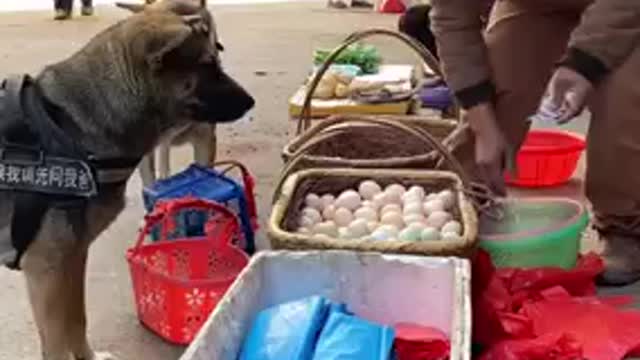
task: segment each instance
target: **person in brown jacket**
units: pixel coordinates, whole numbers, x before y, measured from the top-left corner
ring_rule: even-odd
[[[485,30],[482,25],[481,15],[486,3],[482,0],[431,0],[431,27],[436,36],[439,53],[448,84],[453,90],[475,135],[475,142],[460,150],[458,155],[473,154],[474,165],[473,174],[499,194],[505,194],[502,173],[506,162],[520,146],[529,128],[528,117],[535,113],[543,95],[549,94],[563,121],[569,121],[588,106],[592,116],[588,136],[586,185],[584,190],[594,209],[594,224],[604,244],[605,271],[599,279],[601,284],[624,285],[640,280],[640,1],[630,0],[496,0]]]

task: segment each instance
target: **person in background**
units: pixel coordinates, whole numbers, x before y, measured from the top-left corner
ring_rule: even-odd
[[[431,0],[430,19],[447,82],[454,92],[475,135],[474,143],[465,144],[470,158],[475,160],[474,175],[499,194],[506,195],[503,174],[506,161],[512,158],[521,145],[530,127],[528,118],[536,112],[543,96],[550,101],[560,123],[570,121],[588,107],[592,116],[588,133],[587,166],[585,190],[593,208],[594,226],[604,247],[605,271],[599,279],[602,285],[626,285],[640,280],[640,126],[638,116],[640,109],[640,1],[616,0],[500,0],[495,3],[486,30],[479,18],[484,5],[482,0]]]
[[[72,18],[73,6],[74,0],[54,0],[55,13],[54,18],[56,20],[66,20]],[[81,0],[82,5],[81,10],[81,14],[84,16],[89,16],[93,15],[94,11],[92,0]]]
[[[420,4],[408,8],[403,15],[400,16],[398,23],[398,30],[403,33],[415,39],[427,48],[436,59],[438,59],[438,52],[435,37],[431,29],[429,16],[431,9],[431,5],[427,4]]]

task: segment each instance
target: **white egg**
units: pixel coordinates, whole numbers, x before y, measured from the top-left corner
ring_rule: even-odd
[[[312,235],[312,239],[316,240],[317,241],[328,241],[332,240],[332,237],[325,234],[319,233]]]
[[[352,234],[354,238],[359,238],[366,235],[370,232],[367,225],[367,220],[363,219],[356,219],[350,223],[348,227],[350,234]]]
[[[379,223],[376,221],[369,221],[371,222],[367,222],[367,226],[369,233],[371,233],[376,230],[379,226]]]
[[[382,192],[382,189],[379,184],[378,184],[374,181],[370,180],[366,180],[366,181],[361,182],[358,188],[358,191],[360,195],[363,199],[370,200],[377,194]]]
[[[431,226],[437,229],[441,229],[450,219],[451,221],[451,216],[449,213],[442,211],[436,211],[432,213],[427,217],[426,224],[429,226]]]
[[[298,222],[298,226],[301,227],[306,228],[310,228],[314,226],[317,222],[310,218],[306,216],[301,216]]]
[[[444,204],[441,200],[437,199],[436,199],[425,202],[423,208],[425,214],[430,214],[437,211],[443,211],[444,209]]]
[[[311,193],[306,196],[305,201],[305,205],[308,207],[313,208],[319,211],[321,211],[323,208],[322,202],[321,198],[317,195],[313,193]]]
[[[342,227],[338,229],[338,238],[341,239],[354,239],[355,237],[353,233],[346,227]]]
[[[324,219],[325,220],[334,220],[335,216],[335,212],[336,210],[334,205],[332,204],[331,204],[324,208],[323,212],[322,210],[322,215]]]
[[[455,197],[454,193],[450,190],[444,190],[438,194],[438,199],[442,201],[444,206],[444,210],[449,210],[453,208],[455,204]]]
[[[459,234],[451,232],[443,232],[441,236],[442,240],[445,241],[461,241],[462,239],[462,238]]]
[[[407,191],[409,192],[404,193],[401,198],[403,204],[405,204],[413,202],[420,202],[423,200],[422,199],[417,193]]]
[[[388,204],[386,193],[383,192],[375,195],[371,202],[374,208],[379,209]]]
[[[405,192],[406,192],[406,188],[400,184],[395,183],[387,186],[384,191],[387,193],[393,193],[397,194],[397,195],[400,199]]]
[[[336,200],[334,204],[337,208],[345,208],[353,211],[360,207],[362,200],[360,196],[356,191],[352,190],[347,190],[342,193],[339,196]]]
[[[398,229],[394,226],[388,225],[384,225],[379,227],[379,228],[372,232],[370,236],[372,240],[377,241],[385,241],[391,238],[392,238],[396,237],[398,233]]]
[[[332,205],[333,205],[335,201],[335,197],[333,195],[329,194],[326,194],[321,197],[321,200],[323,208],[324,210],[327,206]]]
[[[325,222],[319,223],[315,225],[312,229],[312,232],[316,234],[321,234],[332,237],[336,237],[338,234],[338,228],[334,222],[332,221],[327,221]]]
[[[334,216],[334,220],[336,224],[340,227],[344,227],[349,225],[353,219],[353,215],[349,209],[343,207],[336,209]]]
[[[388,204],[402,204],[402,195],[398,192],[386,190],[383,194],[385,195],[385,203]]]
[[[307,207],[302,210],[301,216],[303,217],[307,217],[312,220],[314,224],[323,221],[322,216],[318,210],[314,208],[310,207]]]
[[[435,241],[440,240],[440,233],[436,228],[432,227],[427,227],[422,230],[421,235],[421,240],[426,241]]]
[[[407,225],[406,228],[418,229],[421,231],[428,226],[425,224],[421,222],[415,222]]]
[[[297,229],[297,232],[301,234],[309,234],[312,232],[308,229],[310,228],[305,227],[301,227]]]
[[[354,212],[354,214],[355,218],[362,219],[364,219],[368,221],[376,221],[378,220],[378,216],[377,211],[369,207],[362,207],[358,209]]]
[[[462,232],[462,226],[459,221],[451,220],[444,224],[441,230],[443,234],[444,233],[454,233],[460,235]]]
[[[415,224],[421,224],[424,226],[426,219],[422,214],[408,214],[403,217],[404,223],[408,225]]]
[[[414,201],[416,202],[411,202],[406,204],[403,208],[403,214],[405,215],[414,214],[418,214],[422,215],[423,211],[423,204],[418,201]]]
[[[420,198],[421,200],[424,199],[426,193],[423,187],[415,185],[413,186],[412,186],[408,189],[408,193],[415,194],[417,194]]]
[[[392,225],[400,229],[404,227],[404,221],[402,215],[398,212],[386,212],[388,213],[384,213],[381,217],[380,223],[383,224],[388,225]]]
[[[438,193],[432,193],[428,194],[425,198],[425,202],[426,202],[437,199],[438,197]]]
[[[399,232],[398,239],[402,241],[416,241],[420,240],[421,236],[421,229],[419,229],[412,227],[408,227]]]
[[[402,209],[400,205],[396,204],[388,204],[384,206],[381,208],[380,213],[381,216],[389,212],[394,212],[401,213],[402,211]]]

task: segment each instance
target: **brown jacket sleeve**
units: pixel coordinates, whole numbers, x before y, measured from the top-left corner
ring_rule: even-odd
[[[596,0],[584,13],[580,24],[572,34],[567,53],[561,64],[572,68],[594,83],[625,61],[636,46],[640,46],[640,0]]]
[[[494,92],[490,79],[490,70],[486,48],[483,38],[483,26],[481,17],[486,11],[484,1],[476,0],[431,0],[432,9],[430,15],[432,29],[436,37],[439,54],[447,81],[463,107],[468,108],[483,102],[491,100]]]

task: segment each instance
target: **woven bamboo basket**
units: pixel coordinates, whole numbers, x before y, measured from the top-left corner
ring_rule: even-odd
[[[330,249],[425,255],[460,256],[465,257],[471,255],[476,245],[478,228],[476,211],[473,202],[466,192],[471,190],[471,185],[461,166],[457,161],[438,140],[424,131],[404,125],[394,124],[422,141],[424,145],[432,146],[438,150],[453,171],[398,169],[381,169],[311,168],[293,172],[298,162],[306,149],[302,148],[294,156],[283,172],[274,194],[274,204],[268,227],[268,234],[273,248],[295,250]],[[359,239],[351,240],[328,238],[318,238],[308,234],[296,233],[297,221],[304,205],[305,196],[311,192],[322,194],[331,193],[336,195],[345,190],[357,188],[360,181],[372,179],[383,186],[393,183],[399,183],[405,186],[420,185],[428,192],[450,189],[456,194],[456,206],[452,214],[463,226],[463,235],[459,240],[446,242],[440,241],[428,241],[410,242],[397,240],[380,242],[376,242]],[[373,121],[383,124],[390,121],[378,119]]]
[[[381,118],[421,128],[430,133],[448,147],[457,142],[455,138],[463,133],[457,129],[462,125],[454,119],[444,119],[433,116],[405,115],[337,115],[321,121],[315,126],[311,127],[311,108],[312,96],[322,77],[332,64],[336,57],[350,45],[365,38],[377,35],[382,35],[397,39],[407,45],[417,53],[425,64],[437,75],[442,76],[438,63],[431,53],[421,44],[401,33],[383,29],[375,29],[353,33],[332,52],[325,62],[317,71],[308,88],[303,107],[302,114],[298,122],[297,136],[284,147],[282,155],[286,163],[298,149],[318,134],[339,131],[340,135],[325,143],[320,142],[306,154],[300,164],[301,167],[331,167],[370,168],[374,167],[397,168],[431,168],[435,166],[434,160],[437,156],[435,149],[416,146],[416,140],[392,129],[387,133],[382,134],[378,125],[369,123],[363,124],[361,120],[371,118]],[[456,118],[458,113],[456,106]]]

